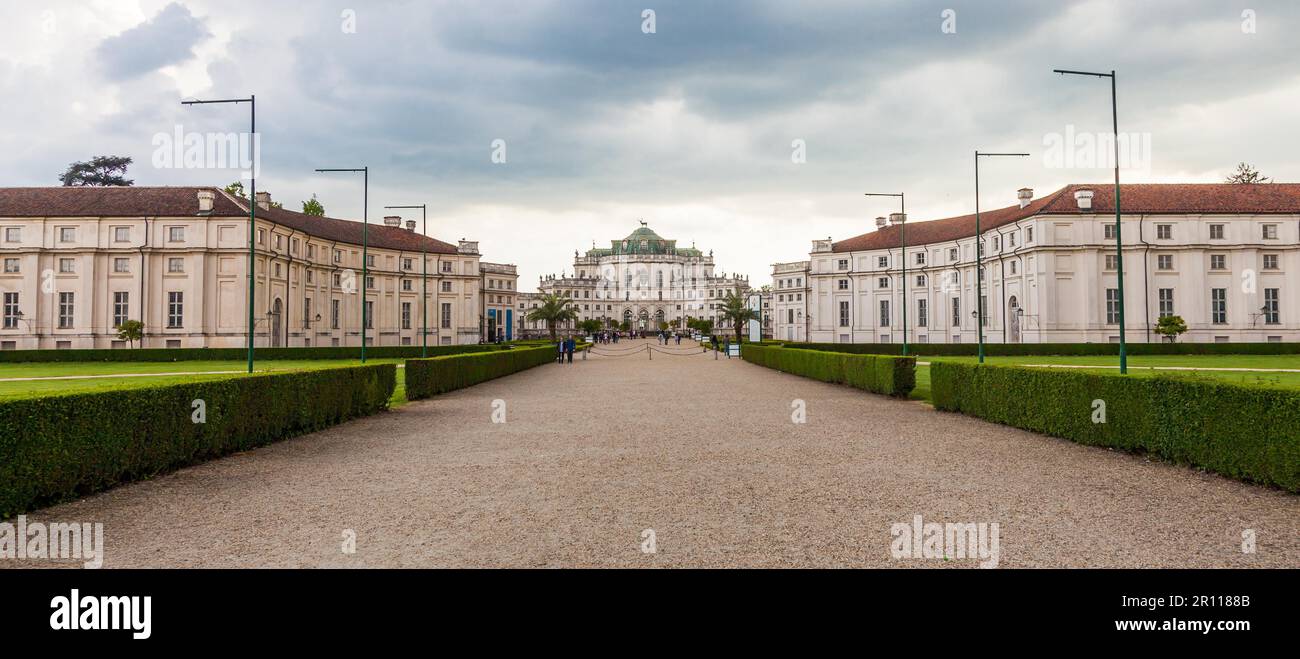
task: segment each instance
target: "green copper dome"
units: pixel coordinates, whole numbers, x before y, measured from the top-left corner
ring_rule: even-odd
[[[677,248],[675,240],[665,239],[649,228],[645,222],[641,222],[641,226],[621,240],[610,240],[610,248],[593,248],[587,252],[587,256],[594,257],[617,255],[660,255],[701,256],[700,252],[693,248]]]

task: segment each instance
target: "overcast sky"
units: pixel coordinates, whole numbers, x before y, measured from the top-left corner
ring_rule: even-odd
[[[1050,69],[1118,70],[1120,131],[1150,146],[1124,175],[1127,182],[1218,182],[1243,159],[1279,181],[1300,181],[1300,70],[1297,65],[1300,1],[1261,1],[807,1],[518,0],[514,1],[109,0],[5,2],[0,36],[0,186],[54,185],[68,163],[102,154],[131,155],[135,185],[225,184],[238,178],[237,171],[154,167],[155,135],[247,130],[247,106],[181,107],[180,99],[257,95],[262,155],[258,186],[293,210],[314,193],[332,217],[361,217],[361,179],[313,173],[314,167],[371,167],[370,218],[377,223],[387,205],[429,203],[430,234],[443,240],[477,239],[486,260],[519,264],[522,290],[535,290],[539,274],[572,271],[573,251],[623,237],[643,218],[662,236],[713,251],[720,270],[748,274],[754,286],[770,282],[770,263],[805,258],[813,238],[843,239],[872,229],[874,217],[894,211],[892,200],[864,198],[861,193],[905,191],[913,222],[974,211],[973,150],[1031,152],[1031,158],[986,160],[981,169],[982,208],[1011,205],[1020,186],[1042,195],[1070,182],[1107,182],[1109,169],[1066,166],[1059,147],[1068,129],[1081,136],[1068,145],[1086,150],[1088,136],[1111,130],[1108,81],[1055,76]],[[492,162],[494,140],[505,143],[505,163]],[[654,32],[646,33],[645,9],[654,10]]]

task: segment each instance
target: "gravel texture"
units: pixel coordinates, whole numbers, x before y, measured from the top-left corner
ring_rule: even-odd
[[[885,398],[706,354],[685,356],[643,352],[541,367],[333,428],[34,513],[29,521],[103,522],[108,567],[763,566],[973,567],[976,560],[892,559],[890,526],[921,514],[926,522],[999,523],[1001,567],[1195,567],[1228,566],[1293,567],[1300,565],[1300,497],[1181,467],[934,411],[923,403]],[[807,402],[807,423],[791,422],[793,399]],[[492,423],[493,400],[505,401],[507,423]],[[1256,553],[1242,553],[1242,531],[1256,532]],[[641,551],[644,529],[654,529],[656,554]],[[356,531],[356,553],[342,552],[345,528]],[[30,561],[0,560],[0,568],[38,565]]]

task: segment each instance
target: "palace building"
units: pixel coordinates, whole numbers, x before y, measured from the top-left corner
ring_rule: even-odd
[[[1070,185],[1035,200],[1031,188],[1018,191],[1019,204],[980,213],[981,236],[977,245],[974,215],[911,223],[899,214],[876,220],[877,230],[840,241],[814,239],[808,261],[774,264],[773,283],[776,339],[843,343],[902,342],[904,321],[900,306],[906,304],[908,340],[917,343],[968,343],[978,341],[978,306],[982,304],[985,342],[1118,342],[1120,317],[1119,272],[1123,266],[1126,339],[1135,343],[1162,340],[1152,329],[1162,316],[1181,315],[1189,329],[1178,341],[1207,342],[1288,342],[1300,340],[1300,184],[1130,184],[1121,186],[1122,228],[1116,231],[1113,185]],[[978,284],[975,249],[981,249],[983,276]],[[1123,238],[1122,264],[1116,252],[1117,238]]]
[[[642,222],[640,227],[620,240],[612,240],[608,248],[593,247],[582,254],[575,252],[572,274],[549,275],[539,278],[539,294],[520,294],[518,309],[520,316],[525,316],[535,306],[540,295],[553,293],[571,298],[579,320],[559,329],[571,331],[583,320],[594,319],[613,329],[626,322],[629,329],[637,331],[655,331],[664,323],[684,327],[688,318],[710,319],[719,327],[723,322],[718,313],[718,303],[730,293],[744,296],[749,289],[748,277],[716,272],[712,251],[706,254],[694,247],[678,247],[676,240],[664,239]],[[545,323],[523,321],[523,329],[530,337],[546,333]]]
[[[127,347],[114,329],[127,320],[140,320],[144,327],[143,347],[244,347],[248,328],[249,202],[215,187],[56,187],[0,189],[0,256],[5,263],[0,278],[0,347],[6,349]],[[257,192],[254,243],[254,330],[256,347],[361,346],[363,302],[366,306],[368,346],[421,345],[422,306],[427,309],[428,345],[478,343],[485,331],[481,305],[497,298],[481,297],[478,242],[461,240],[457,246],[416,233],[415,223],[394,215],[368,227],[367,263],[363,264],[363,223],[308,215],[275,207],[268,193]]]

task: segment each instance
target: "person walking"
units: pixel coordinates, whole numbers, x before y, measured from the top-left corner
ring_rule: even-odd
[[[557,363],[564,363],[565,349],[565,342],[562,338],[556,345],[557,349]]]
[[[573,355],[576,345],[576,340],[572,338],[568,338],[566,346],[567,360],[569,364],[573,364]]]

